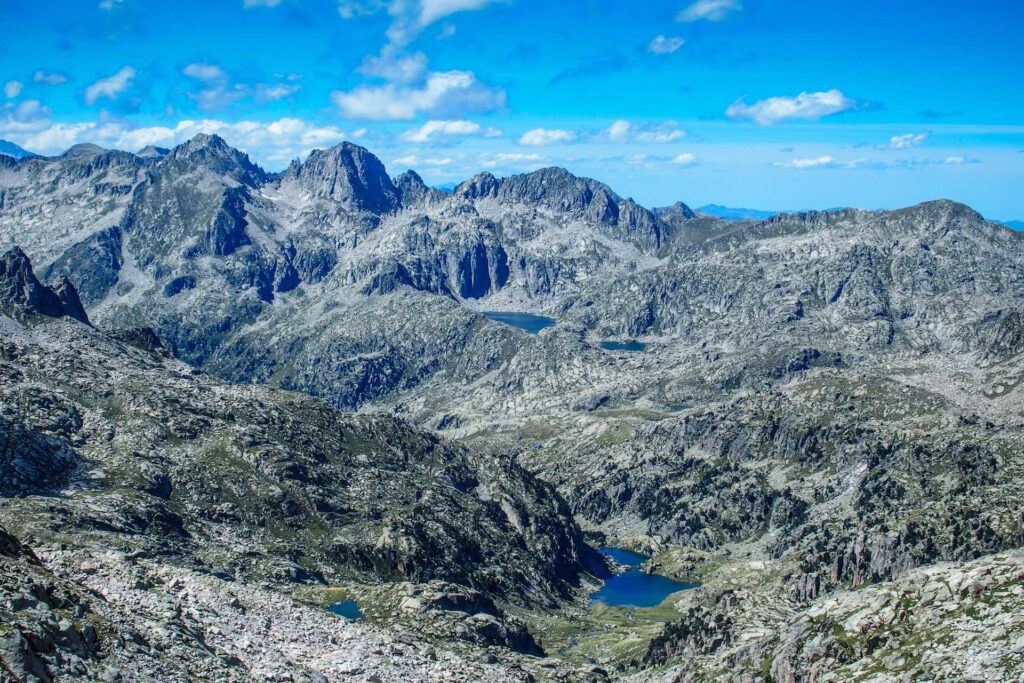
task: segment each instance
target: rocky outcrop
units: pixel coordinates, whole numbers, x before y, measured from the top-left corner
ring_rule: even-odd
[[[713,654],[733,644],[736,640],[735,625],[729,614],[737,607],[738,599],[732,590],[714,594],[702,595],[697,605],[690,607],[683,617],[667,625],[661,634],[651,641],[644,661],[650,666],[660,666],[670,661],[692,656]]]
[[[406,208],[418,207],[428,203],[442,201],[445,196],[444,192],[427,186],[416,172],[412,170],[408,170],[395,178],[394,185],[399,194],[402,206]]]
[[[0,313],[19,320],[36,315],[51,317],[70,316],[88,325],[89,320],[73,285],[65,278],[60,281],[55,288],[46,287],[37,279],[27,256],[20,248],[14,247],[0,258]]]

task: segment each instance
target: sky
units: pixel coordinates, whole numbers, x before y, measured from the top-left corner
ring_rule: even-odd
[[[450,185],[482,171],[505,175],[556,165],[603,181],[649,207],[683,202],[776,210],[838,207],[891,208],[942,197],[966,202],[994,220],[1024,219],[1024,52],[1020,47],[1024,1],[896,0],[887,3],[846,0],[574,0],[175,0],[1,0],[0,5],[0,136],[40,154],[56,154],[81,141],[134,151],[149,144],[171,147],[200,132],[217,133],[271,171],[342,140],[357,142],[379,156],[393,175],[413,167],[429,184]]]

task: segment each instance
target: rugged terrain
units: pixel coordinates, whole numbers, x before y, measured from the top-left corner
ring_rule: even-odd
[[[238,669],[230,677],[260,676],[263,667],[287,667],[286,651],[226,664],[209,653],[193,652],[230,617],[207,614],[218,598],[229,604],[240,590],[266,613],[270,639],[287,651],[287,639],[311,627],[323,657],[333,637],[359,640],[362,631],[343,628],[325,611],[299,607],[291,617],[273,603],[288,599],[268,591],[273,583],[287,594],[296,584],[329,585],[400,582],[413,594],[428,589],[437,599],[423,602],[421,631],[439,637],[539,654],[524,625],[495,604],[551,607],[575,594],[587,572],[602,573],[602,563],[584,542],[566,507],[553,490],[507,458],[473,454],[392,417],[347,416],[317,399],[266,388],[226,385],[172,358],[150,329],[102,332],[67,313],[81,309],[72,286],[57,293],[38,282],[25,255],[14,249],[0,259],[0,378],[0,489],[4,497],[0,511],[9,561],[30,567],[42,584],[17,575],[27,570],[11,568],[5,598],[15,625],[6,627],[11,655],[23,672],[53,669],[71,675],[97,675],[93,659],[117,649],[106,630],[129,628],[116,622],[137,604],[152,627],[167,610],[178,611],[174,623],[161,625],[155,645],[151,633],[131,637],[160,661],[150,663],[148,678],[203,676],[208,664]],[[182,643],[173,630],[182,609],[172,597],[197,601],[198,621]],[[172,663],[153,653],[180,646],[198,661]],[[279,609],[296,622],[272,630]],[[51,623],[40,615],[52,615],[58,630],[39,634]]]
[[[877,662],[943,629],[956,644],[990,628],[1015,605],[1014,550],[1024,545],[1024,517],[1017,498],[1024,460],[1020,385],[1024,371],[1024,237],[946,199],[884,213],[847,209],[732,221],[697,215],[684,204],[648,210],[599,183],[555,168],[501,179],[483,173],[447,192],[426,187],[414,171],[392,178],[369,151],[348,143],[313,153],[278,175],[265,172],[217,137],[200,136],[173,150],[138,155],[81,145],[56,158],[0,159],[0,249],[20,245],[43,274],[31,312],[62,321],[6,329],[5,336],[59,334],[66,346],[127,355],[126,370],[104,375],[113,386],[75,409],[100,413],[141,405],[153,414],[130,425],[133,454],[154,451],[154,473],[112,470],[103,480],[150,482],[160,471],[174,483],[167,503],[153,503],[146,524],[164,524],[161,508],[206,530],[203,540],[242,528],[238,554],[215,543],[196,561],[228,568],[241,579],[311,580],[370,592],[422,637],[488,642],[525,652],[555,643],[572,665],[592,659],[623,674],[645,666],[673,672],[674,662],[700,654],[692,675],[785,680],[882,675]],[[600,541],[648,551],[658,571],[705,582],[641,628],[618,612],[597,623],[571,606],[595,567],[575,522]],[[810,609],[833,625],[858,610],[873,614],[931,573],[991,571],[1003,577],[964,603],[954,590],[901,617],[898,633],[878,620],[858,621],[856,638],[801,621]],[[409,588],[414,606],[446,584],[495,600],[496,640],[398,607],[401,596],[366,586],[402,580],[433,588]],[[25,541],[110,543],[91,531],[59,539],[17,498],[8,528]],[[1019,624],[1007,622],[1005,639],[992,639],[980,675],[1020,675]],[[964,666],[950,647],[926,661],[904,657],[906,676],[954,677]],[[559,323],[533,336],[481,316],[490,309],[552,315]],[[201,474],[222,467],[244,480],[274,483],[255,497],[211,486]],[[360,416],[342,415],[321,402],[263,388],[222,384],[210,376],[242,384],[263,384],[310,394]],[[270,405],[282,412],[297,435],[278,437]],[[643,351],[607,351],[600,341],[643,341]],[[168,551],[200,554],[190,536]],[[53,362],[51,341],[33,373]],[[107,341],[70,341],[68,330]],[[468,520],[485,520],[478,533],[466,534]],[[252,522],[272,512],[280,527]],[[193,410],[199,396],[220,403]],[[449,484],[433,485],[438,467]]]

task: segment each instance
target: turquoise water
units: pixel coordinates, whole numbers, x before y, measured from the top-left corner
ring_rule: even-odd
[[[329,611],[352,621],[359,621],[363,619],[364,615],[360,610],[356,601],[351,600],[341,602],[332,604],[328,606]]]
[[[599,342],[602,349],[613,351],[618,351],[637,352],[645,350],[647,345],[641,342],[631,340],[626,342],[607,341]]]
[[[640,564],[650,558],[641,554],[621,549],[606,548],[599,551],[620,563],[631,567],[627,572],[615,575],[607,580],[602,588],[591,596],[591,601],[619,607],[650,607],[658,605],[673,593],[698,587],[698,583],[681,582],[656,574],[647,574],[639,570]]]
[[[530,333],[535,334],[544,328],[554,326],[557,322],[554,318],[527,313],[517,312],[506,312],[484,311],[483,315],[488,318],[526,331]]]

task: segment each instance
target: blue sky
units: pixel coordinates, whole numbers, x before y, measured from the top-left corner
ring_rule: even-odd
[[[544,2],[532,0],[240,0],[153,2],[142,0],[4,1],[0,6],[4,38],[0,45],[0,135],[39,153],[56,153],[79,141],[133,150],[150,143],[169,147],[200,131],[217,132],[273,171],[316,148],[349,139],[369,147],[395,174],[411,166],[436,185],[455,182],[483,169],[502,175],[555,164],[606,181],[616,190],[648,205],[717,203],[766,209],[825,208],[846,204],[881,209],[943,196],[965,201],[995,219],[1024,218],[1024,54],[1018,44],[1024,9],[1022,2],[721,0]]]

